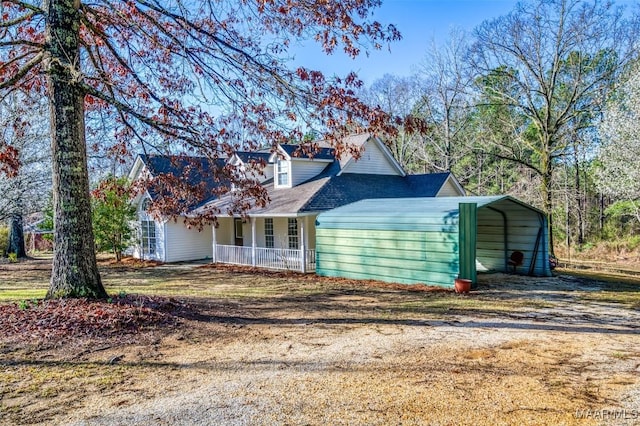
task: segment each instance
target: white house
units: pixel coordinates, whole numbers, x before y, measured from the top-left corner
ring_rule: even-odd
[[[187,228],[181,221],[153,221],[145,212],[145,200],[152,198],[152,193],[138,199],[142,250],[138,249],[133,254],[167,262],[208,258],[212,258],[213,262],[239,264],[280,269],[311,271],[315,270],[315,220],[319,213],[364,199],[458,196],[466,195],[452,173],[408,175],[394,158],[382,141],[367,134],[348,137],[343,143],[361,148],[359,159],[347,154],[336,160],[333,148],[321,148],[311,156],[302,154],[296,145],[281,145],[272,153],[237,153],[226,161],[240,168],[258,160],[266,164],[261,175],[256,175],[268,193],[270,200],[266,207],[259,207],[248,211],[245,217],[219,216],[217,228],[206,227],[201,231]],[[192,208],[192,214],[196,215],[214,207],[226,212],[234,201],[232,191],[225,195]],[[149,156],[140,156],[129,177],[136,178],[155,160]]]
[[[128,252],[137,258],[156,260],[164,262],[174,262],[198,259],[210,258],[212,254],[212,237],[211,226],[206,226],[201,230],[184,225],[184,217],[173,220],[169,218],[159,220],[148,213],[149,202],[157,196],[155,189],[150,188],[132,201],[137,208],[137,218],[136,225],[138,237],[136,243]],[[154,178],[161,174],[183,175],[187,174],[194,184],[201,183],[198,172],[190,169],[191,163],[194,162],[204,168],[223,167],[227,160],[217,160],[215,164],[206,158],[200,157],[185,159],[184,157],[163,155],[138,155],[129,174],[129,180],[134,181],[140,178]],[[212,188],[218,184],[211,179],[205,179],[205,188],[213,193]],[[205,198],[202,203],[192,206],[196,208],[210,200]]]

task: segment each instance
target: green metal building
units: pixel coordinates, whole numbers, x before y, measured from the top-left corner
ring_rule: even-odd
[[[316,271],[318,275],[362,279],[369,279],[408,284],[421,283],[453,288],[454,278],[468,278],[475,284],[478,272],[507,271],[538,276],[550,276],[547,216],[537,209],[509,196],[480,197],[405,198],[391,199],[370,199],[357,202],[319,214],[316,223]],[[515,251],[521,252],[524,258],[518,266],[509,265],[509,259]]]

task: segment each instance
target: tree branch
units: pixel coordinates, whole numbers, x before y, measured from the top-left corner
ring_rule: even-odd
[[[38,7],[26,2],[18,0],[4,0],[3,2],[9,3],[32,11],[36,14],[44,14],[44,10]]]
[[[24,77],[32,69],[40,63],[41,63],[44,58],[44,53],[40,52],[15,73],[12,77],[7,80],[0,82],[0,89],[4,89],[14,85]]]

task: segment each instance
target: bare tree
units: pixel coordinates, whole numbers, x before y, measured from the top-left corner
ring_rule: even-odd
[[[50,155],[46,103],[34,101],[14,92],[0,103],[0,146],[10,147],[16,150],[19,164],[12,175],[0,174],[0,221],[8,220],[10,231],[8,253],[14,253],[19,257],[26,257],[24,238],[23,223],[25,216],[42,210],[50,192],[51,184]]]
[[[416,106],[416,114],[424,118],[429,127],[423,135],[424,139],[418,154],[421,160],[427,164],[429,169],[436,171],[450,171],[457,161],[469,151],[469,125],[471,121],[470,100],[469,95],[473,80],[466,61],[469,46],[464,32],[459,29],[451,29],[449,41],[446,45],[437,45],[434,40],[419,67],[420,86],[423,94]]]
[[[362,99],[374,107],[378,107],[393,117],[411,117],[415,106],[420,97],[420,89],[416,77],[402,77],[386,74],[382,78],[377,80],[368,88],[362,92]],[[396,160],[407,170],[414,170],[418,168],[416,161],[421,141],[421,135],[419,131],[399,125],[397,129],[397,134],[392,135],[386,140]]]
[[[592,115],[601,108],[604,99],[624,68],[637,54],[638,20],[635,15],[625,19],[622,9],[610,2],[573,0],[536,0],[532,2],[519,3],[510,14],[484,23],[475,30],[475,41],[472,58],[475,71],[479,76],[495,75],[503,84],[486,85],[480,89],[491,95],[483,97],[484,107],[502,106],[513,111],[513,117],[524,118],[523,124],[513,128],[513,137],[493,140],[492,154],[521,164],[535,171],[541,180],[540,191],[544,210],[551,215],[553,202],[552,186],[554,170],[571,148],[570,126],[585,115]],[[477,79],[481,83],[488,79]]]

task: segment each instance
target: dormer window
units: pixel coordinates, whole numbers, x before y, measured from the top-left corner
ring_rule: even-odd
[[[289,162],[285,160],[278,159],[277,164],[277,185],[283,187],[290,186],[290,169]]]
[[[151,200],[148,198],[146,198],[143,202],[141,207],[141,211],[144,213],[148,213],[150,209],[151,204]]]

